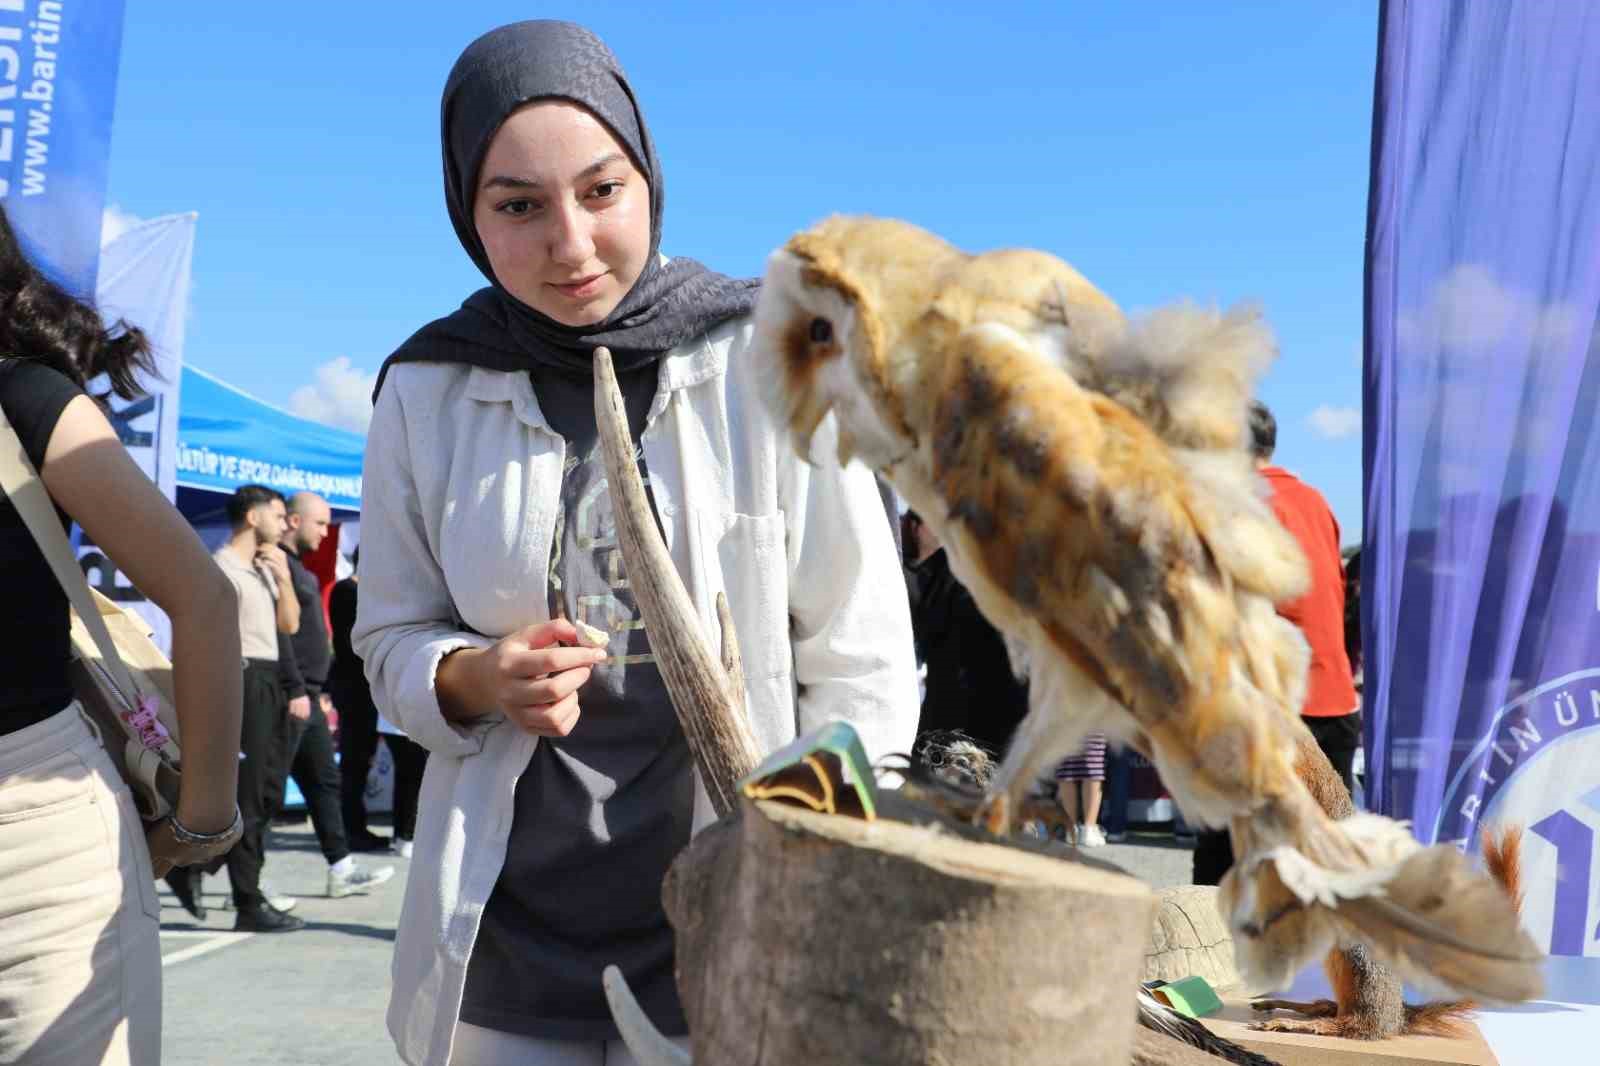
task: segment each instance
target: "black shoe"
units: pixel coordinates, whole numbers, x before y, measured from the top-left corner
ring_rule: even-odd
[[[386,836],[366,832],[352,835],[349,841],[350,851],[361,853],[386,853],[391,851],[391,839]]]
[[[183,908],[197,920],[202,921],[207,917],[207,910],[201,897],[196,893],[196,880],[191,870],[186,867],[175,867],[164,878]]]
[[[303,919],[280,910],[264,902],[256,908],[242,908],[237,912],[234,931],[267,933],[292,931],[302,929],[306,924]]]

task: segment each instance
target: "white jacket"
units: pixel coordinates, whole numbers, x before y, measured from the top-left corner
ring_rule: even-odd
[[[502,867],[512,818],[514,788],[538,740],[496,715],[464,728],[442,718],[433,687],[438,662],[452,648],[489,646],[496,639],[547,617],[547,571],[564,459],[565,441],[546,425],[528,375],[437,363],[392,366],[374,412],[366,449],[362,522],[361,592],[353,639],[382,712],[431,752],[420,798],[413,862],[397,936],[388,1024],[402,1058],[415,1066],[446,1064],[481,913]],[[749,320],[735,320],[665,355],[641,443],[668,546],[708,634],[715,633],[715,595],[726,590],[743,656],[751,725],[766,752],[831,719],[851,721],[872,758],[911,748],[918,716],[917,683],[905,586],[881,498],[867,469],[837,467],[829,429],[818,435],[815,467],[796,458],[788,436],[768,415],[750,377]],[[702,788],[696,802],[696,829],[714,820]]]

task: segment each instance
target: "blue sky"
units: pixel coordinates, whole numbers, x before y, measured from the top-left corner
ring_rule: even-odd
[[[482,282],[451,233],[440,195],[437,96],[456,54],[481,31],[524,17],[569,17],[599,32],[628,70],[660,149],[668,195],[663,249],[733,274],[759,274],[765,255],[795,231],[836,210],[904,217],[972,251],[1023,244],[1059,254],[1130,310],[1188,297],[1211,303],[1259,300],[1278,332],[1284,353],[1262,387],[1280,422],[1280,460],[1328,494],[1348,543],[1360,535],[1361,292],[1377,0],[1314,6],[1237,3],[802,4],[767,13],[750,4],[352,3],[128,4],[110,175],[108,224],[186,210],[199,215],[186,360],[266,400],[348,425],[380,361],[423,322],[449,311]]]

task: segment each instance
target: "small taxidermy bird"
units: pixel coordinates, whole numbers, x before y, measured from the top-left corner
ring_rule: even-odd
[[[1006,834],[1035,779],[1097,729],[1149,756],[1190,820],[1229,828],[1238,860],[1218,891],[1242,973],[1254,988],[1279,987],[1336,941],[1361,940],[1403,977],[1488,1000],[1521,1001],[1539,994],[1541,956],[1500,888],[1448,845],[1422,849],[1403,824],[1363,813],[1337,822],[1322,811],[1293,771],[1309,652],[1302,636],[1274,607],[1303,593],[1309,579],[1301,550],[1270,511],[1246,450],[1247,404],[1276,347],[1258,313],[1175,306],[1132,321],[1076,271],[1051,255],[1023,249],[968,255],[915,226],[891,220],[835,217],[797,235],[771,256],[756,312],[756,353],[769,402],[806,456],[830,411],[839,462],[858,458],[886,478],[941,537],[952,567],[1030,680],[1030,702],[978,815],[985,826]]]
[[[1323,964],[1333,997],[1306,1003],[1273,998],[1255,1000],[1251,1006],[1258,1012],[1283,1011],[1301,1015],[1300,1019],[1276,1017],[1253,1025],[1255,1029],[1362,1040],[1380,1040],[1405,1035],[1466,1036],[1466,1021],[1479,1006],[1471,1000],[1431,1001],[1416,1005],[1404,1003],[1401,979],[1376,960],[1365,943],[1341,939],[1328,951]],[[1347,788],[1314,740],[1308,736],[1299,743],[1295,769],[1299,778],[1324,812],[1336,820],[1351,817],[1357,811]],[[1520,916],[1522,901],[1520,865],[1521,827],[1509,826],[1497,832],[1483,827],[1480,838],[1487,872]]]

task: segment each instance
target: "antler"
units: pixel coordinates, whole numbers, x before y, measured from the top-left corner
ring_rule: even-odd
[[[689,1053],[675,1045],[656,1028],[637,1001],[618,967],[611,965],[604,968],[602,979],[603,988],[614,1019],[625,1044],[640,1066],[692,1066]]]
[[[624,406],[609,351],[601,346],[594,355],[596,421],[615,513],[618,538],[631,589],[635,594],[656,660],[709,797],[719,817],[733,809],[737,796],[736,782],[756,769],[760,751],[748,722],[742,671],[735,632],[724,594],[718,593],[717,607],[722,639],[720,664],[702,635],[695,609],[656,526],[637,467]]]

